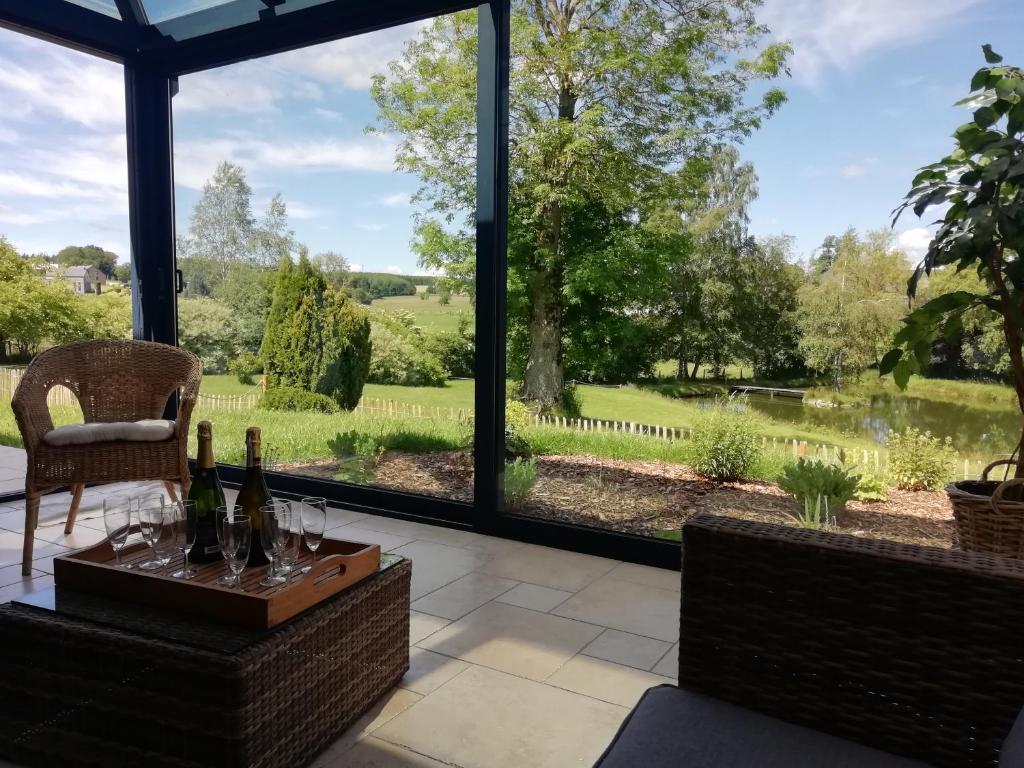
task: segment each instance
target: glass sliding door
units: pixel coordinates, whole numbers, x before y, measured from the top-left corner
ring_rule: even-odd
[[[178,264],[185,286],[178,300],[178,343],[203,358],[204,378],[196,416],[214,422],[216,458],[224,464],[244,461],[243,432],[248,425],[262,426],[266,466],[279,473],[467,503],[473,500],[475,292],[473,283],[476,89],[475,10],[179,77],[173,102]],[[425,116],[437,106],[436,94],[417,89],[418,65],[424,46],[434,51],[433,66],[447,68],[459,101],[443,131],[431,136]],[[430,192],[442,174],[454,187],[440,199]]]

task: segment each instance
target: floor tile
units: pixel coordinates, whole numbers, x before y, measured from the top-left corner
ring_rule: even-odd
[[[444,545],[426,541],[416,541],[392,551],[412,560],[412,572],[411,599],[415,600],[477,569],[487,561],[487,557],[481,553],[459,547]]]
[[[377,531],[360,527],[357,523],[335,527],[326,532],[326,536],[330,538],[359,542],[377,544],[381,545],[381,550],[387,552],[410,543],[414,540],[382,531]]]
[[[0,534],[0,567],[16,563],[21,563],[24,539],[23,534],[3,530]],[[35,541],[33,557],[37,558],[49,555],[61,554],[71,551],[61,545]]]
[[[608,573],[609,577],[660,588],[673,590],[677,592],[681,591],[681,575],[679,571],[652,567],[630,563],[622,563]]]
[[[370,517],[367,514],[344,509],[332,508],[327,509],[327,517],[325,530],[329,531],[340,526],[348,525],[358,521]]]
[[[81,549],[104,541],[107,537],[105,532],[87,526],[76,524],[71,534],[64,535],[65,524],[62,522],[55,525],[37,528],[35,532],[36,541],[59,544],[70,549]]]
[[[410,668],[399,684],[401,687],[423,695],[429,694],[458,674],[471,666],[465,662],[445,656],[417,647],[411,647],[410,652]]]
[[[532,545],[528,545],[496,558],[479,569],[489,574],[572,592],[578,591],[616,566],[618,562],[603,558]]]
[[[413,539],[454,546],[463,546],[472,541],[475,536],[472,532],[401,519],[376,516],[370,516],[359,521],[360,526],[373,530],[378,530]]]
[[[47,573],[30,580],[17,582],[13,584],[0,588],[0,604],[8,602],[35,591],[53,586],[53,577]]]
[[[464,660],[535,680],[544,680],[596,637],[603,628],[492,601],[419,643],[419,647]]]
[[[661,675],[677,681],[678,677],[679,643],[675,643],[666,653],[658,663],[650,670],[655,674]]]
[[[508,554],[523,548],[527,545],[522,542],[498,537],[474,534],[472,539],[462,546],[484,553],[492,557]]]
[[[426,614],[422,614],[415,611],[410,611],[410,645],[415,644],[426,638],[451,623],[450,620],[445,619]]]
[[[422,695],[400,688],[394,688],[379,701],[313,762],[311,768],[325,768],[330,765],[348,765],[339,759],[361,739],[367,737],[380,727],[422,699]]]
[[[532,584],[522,583],[495,599],[501,602],[538,611],[546,612],[560,604],[573,595],[573,593]]]
[[[45,571],[33,567],[32,575],[24,578],[21,574],[21,564],[17,563],[0,568],[0,588],[28,580],[45,575]]]
[[[417,611],[454,620],[462,617],[516,586],[518,582],[481,573],[471,573],[413,602],[411,607]]]
[[[650,670],[665,654],[671,648],[671,643],[612,629],[607,629],[581,652],[585,655],[644,670]]]
[[[583,589],[551,612],[555,614],[665,641],[674,642],[678,639],[679,626],[680,596],[678,592],[607,577],[602,577]]]
[[[610,741],[627,713],[626,709],[560,689],[488,669],[473,666],[375,732],[374,737],[405,747],[443,762],[465,768],[560,768],[592,765]]]
[[[549,678],[545,683],[598,699],[625,707],[632,708],[647,689],[659,684],[674,684],[674,680],[641,670],[612,663],[604,660],[582,655],[578,655],[569,661]]]
[[[336,760],[322,764],[324,768],[452,768],[452,764],[438,761],[404,748],[373,737],[369,737],[361,741],[351,749],[338,756]]]

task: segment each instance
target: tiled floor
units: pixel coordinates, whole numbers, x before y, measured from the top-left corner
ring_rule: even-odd
[[[328,536],[375,543],[412,559],[411,668],[399,686],[313,763],[318,768],[396,768],[402,766],[523,767],[590,766],[607,745],[629,709],[648,687],[673,680],[676,673],[679,609],[679,573],[426,525],[331,509]],[[69,494],[45,497],[41,510],[32,578],[20,576],[23,505],[0,506],[0,602],[52,584],[52,556],[102,540],[102,497],[108,493],[140,492],[140,487],[112,486],[85,491],[77,527],[70,538],[62,535]],[[0,452],[0,483],[6,459]]]

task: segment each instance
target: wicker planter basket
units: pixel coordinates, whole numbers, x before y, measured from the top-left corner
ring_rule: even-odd
[[[1024,560],[1024,502],[1004,499],[1004,494],[1011,488],[1024,485],[1024,479],[1009,479],[1004,481],[988,480],[989,472],[995,467],[1008,464],[1016,464],[1016,460],[999,460],[985,468],[980,480],[951,483],[945,488],[953,508],[955,526],[955,546],[963,550],[981,552]]]

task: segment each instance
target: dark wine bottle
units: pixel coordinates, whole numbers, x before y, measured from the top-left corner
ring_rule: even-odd
[[[208,421],[200,421],[197,428],[198,446],[196,468],[191,481],[188,498],[196,504],[196,538],[195,543],[189,555],[189,561],[193,563],[203,563],[215,561],[221,558],[216,531],[216,509],[225,506],[225,495],[214,464],[212,445],[212,424]]]
[[[264,479],[261,462],[261,436],[259,427],[249,427],[246,433],[246,469],[237,499],[237,505],[250,519],[251,540],[247,565],[252,566],[262,565],[269,562],[264,552],[260,535],[262,520],[260,508],[272,502]]]

